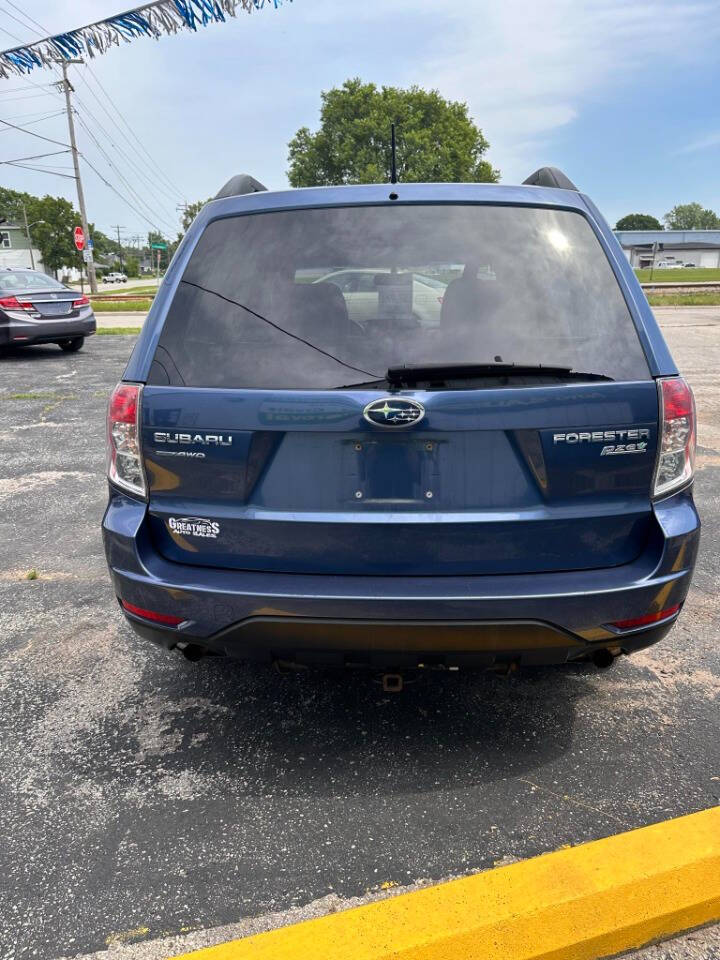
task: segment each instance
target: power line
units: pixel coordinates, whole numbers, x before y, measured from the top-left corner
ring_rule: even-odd
[[[37,117],[37,114],[24,114],[8,117],[7,120],[23,120],[25,125],[26,126],[64,115],[64,111],[59,111],[49,114],[45,114],[44,111],[42,116]],[[6,133],[10,132],[10,128],[1,130],[0,133]]]
[[[0,164],[20,162],[18,161],[34,160],[56,155],[69,153],[69,150],[62,150],[42,154],[16,158],[12,160],[0,161]]]
[[[21,38],[14,34],[5,27],[0,27],[0,28],[4,33],[20,43],[22,45],[24,45],[24,41]]]
[[[50,138],[48,138],[11,123],[8,121],[0,119],[0,123],[1,123],[8,127],[15,129],[42,140],[68,148],[70,148],[70,145]]]
[[[22,21],[9,10],[5,8],[0,8],[0,9],[18,23],[21,27],[26,28],[27,24]],[[21,10],[20,12],[25,16],[25,15]],[[5,31],[7,34],[8,32],[6,29]],[[16,9],[20,9],[17,6]],[[14,39],[19,39],[15,37]],[[32,31],[35,32],[37,31]]]
[[[16,97],[12,97],[6,100],[0,101],[3,106],[6,103],[22,101],[41,98],[41,97],[54,96],[54,94],[50,92],[42,92],[40,93],[32,94]]]
[[[49,33],[45,27],[20,8],[13,0],[6,0],[6,2],[22,15],[24,19],[28,21],[38,27],[41,31]],[[39,31],[33,31],[37,33]]]
[[[102,134],[106,137],[109,144],[122,156],[124,160],[149,186],[151,190],[156,191],[160,189],[164,196],[169,198],[171,203],[175,203],[175,198],[170,196],[156,181],[147,175],[127,153],[124,149],[114,142],[113,138],[103,125],[89,109],[86,104],[80,97],[76,95],[77,102],[82,106],[83,110]],[[156,197],[161,206],[164,205]]]
[[[133,194],[139,204],[147,210],[155,219],[165,223],[166,228],[169,224],[171,230],[175,228],[165,218],[158,215],[138,193],[115,165],[103,147],[99,142],[92,131],[84,121],[81,115],[78,112],[78,120],[95,144],[97,148],[109,166],[125,185],[129,191]],[[158,229],[155,223],[155,229]]]
[[[132,127],[118,108],[93,70],[88,62],[87,68],[96,83],[123,123],[133,138],[137,143],[150,162],[157,170],[160,175],[165,181],[173,192],[179,196],[184,198],[184,191],[179,188],[167,175],[163,168],[154,160],[142,141],[137,135]]]
[[[28,84],[21,86],[8,89],[7,90],[3,89],[0,90],[0,95],[4,96],[9,93],[13,93],[31,89],[37,85],[33,84]],[[42,84],[38,86],[50,86],[50,84]]]
[[[32,166],[21,163],[9,162],[8,165],[18,168],[29,170],[36,172],[40,172],[45,174],[50,173],[53,175],[62,177],[73,180],[76,179],[74,175],[60,173],[54,170]]]
[[[162,231],[158,230],[157,225],[147,218],[144,213],[136,208],[123,194],[106,179],[88,159],[84,155],[84,159],[87,164],[105,185],[110,189],[125,203],[130,207],[157,232],[164,236]]]

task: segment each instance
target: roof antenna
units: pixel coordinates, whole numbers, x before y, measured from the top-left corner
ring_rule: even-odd
[[[391,183],[396,185],[397,181],[396,150],[396,144],[395,125],[393,122],[391,125]]]

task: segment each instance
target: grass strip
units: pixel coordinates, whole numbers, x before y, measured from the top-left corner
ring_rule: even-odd
[[[142,328],[140,327],[105,327],[96,329],[96,334],[101,336],[114,335],[136,335],[140,333]]]
[[[652,293],[648,295],[648,300],[651,306],[720,306],[720,291],[713,292],[684,293]]]
[[[720,268],[683,268],[673,269],[657,268],[653,272],[651,281],[651,269],[636,269],[635,272],[640,282],[664,283],[691,282],[707,282],[720,281]]]
[[[137,300],[111,301],[93,301],[92,305],[94,313],[133,312],[148,312],[153,301],[149,299],[139,299]]]

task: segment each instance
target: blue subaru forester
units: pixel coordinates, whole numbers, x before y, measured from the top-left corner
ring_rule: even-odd
[[[406,184],[268,191],[250,177],[236,177],[201,211],[176,253],[108,410],[109,504],[102,524],[107,557],[118,602],[136,633],[194,659],[205,653],[298,664],[364,665],[385,670],[477,666],[510,669],[518,665],[590,660],[601,666],[661,639],[676,621],[688,592],[699,541],[699,521],[692,494],[696,423],[692,392],[681,379],[638,282],[613,235],[593,204],[555,168],[543,168],[521,186],[474,184]]]

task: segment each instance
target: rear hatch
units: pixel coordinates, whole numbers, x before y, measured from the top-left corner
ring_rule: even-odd
[[[613,566],[630,562],[641,553],[652,529],[650,494],[658,430],[658,393],[619,287],[591,227],[579,213],[524,207],[396,207],[302,210],[229,218],[211,223],[200,239],[168,312],[142,402],[142,444],[149,489],[150,530],[158,550],[172,562],[236,569],[321,574],[392,575],[523,574]],[[377,301],[365,322],[352,319],[343,290],[326,279],[341,270],[377,271]],[[412,277],[425,274],[440,288],[435,316],[414,317]]]

